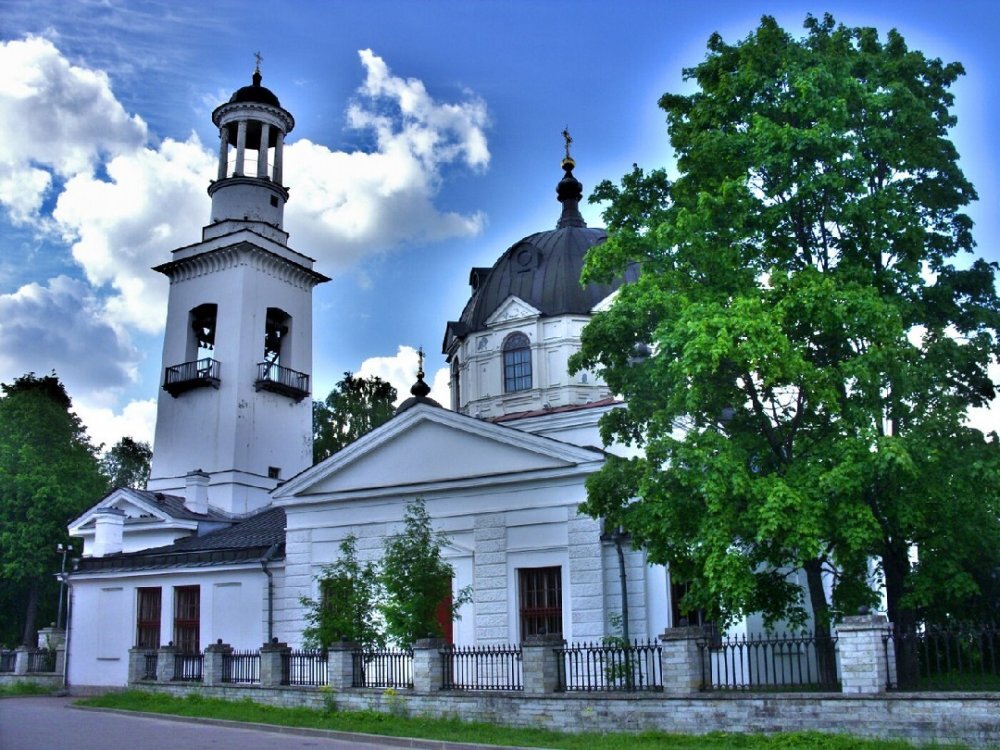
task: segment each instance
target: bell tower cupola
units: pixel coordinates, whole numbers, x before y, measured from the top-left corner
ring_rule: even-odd
[[[208,189],[212,202],[211,224],[205,228],[204,239],[232,232],[234,225],[251,223],[264,227],[264,233],[283,230],[283,211],[288,198],[288,190],[283,184],[283,152],[285,137],[294,129],[294,117],[281,107],[278,97],[262,84],[259,53],[251,85],[238,89],[227,102],[216,108],[212,115],[213,122],[219,129],[219,148],[217,176]]]

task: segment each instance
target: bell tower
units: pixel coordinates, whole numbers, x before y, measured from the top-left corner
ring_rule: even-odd
[[[230,514],[248,513],[267,505],[271,488],[312,464],[311,348],[312,334],[312,289],[329,278],[313,270],[314,260],[289,248],[282,215],[289,193],[281,181],[284,140],[295,124],[272,91],[261,85],[260,56],[250,86],[242,87],[212,113],[213,122],[219,129],[218,172],[207,190],[212,202],[210,223],[203,228],[201,242],[173,250],[171,260],[154,268],[171,280],[163,350],[162,388],[159,399],[149,490],[184,495],[189,475],[208,479],[208,507]]]

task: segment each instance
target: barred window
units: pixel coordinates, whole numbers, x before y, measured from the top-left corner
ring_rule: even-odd
[[[180,653],[196,654],[200,652],[200,586],[174,587],[174,644]]]
[[[141,587],[136,590],[138,594],[137,609],[137,633],[136,644],[138,648],[155,649],[160,647],[161,601],[161,587]]]
[[[561,566],[518,569],[520,619],[521,623],[521,638],[532,635],[562,634],[562,611]]]
[[[532,371],[530,341],[524,333],[513,333],[505,340],[503,346],[504,380],[504,391],[508,393],[532,389]]]

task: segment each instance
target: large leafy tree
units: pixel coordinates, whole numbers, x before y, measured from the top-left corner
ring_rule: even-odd
[[[126,487],[136,489],[145,489],[149,477],[152,454],[151,446],[147,442],[135,440],[128,436],[123,436],[101,459],[101,466],[112,487]]]
[[[39,377],[32,373],[0,386],[4,396],[0,399],[0,577],[6,590],[17,592],[12,597],[23,609],[22,643],[33,646],[41,593],[51,593],[54,605],[53,574],[58,571],[57,543],[69,543],[66,524],[99,499],[107,489],[106,479],[101,473],[95,447],[90,443],[83,425],[71,409],[71,400],[55,374]]]
[[[625,285],[611,308],[588,324],[574,368],[597,368],[627,404],[602,422],[603,439],[638,445],[640,457],[612,460],[588,483],[587,511],[621,524],[678,578],[689,580],[688,608],[707,607],[726,619],[753,611],[794,620],[805,617],[805,603],[791,573],[805,576],[808,601],[822,630],[834,614],[876,600],[877,579],[883,581],[891,619],[910,628],[919,616],[959,617],[987,594],[983,588],[998,569],[1000,472],[998,441],[966,426],[967,409],[988,403],[997,393],[986,369],[999,355],[1000,306],[994,284],[995,265],[972,257],[971,221],[962,209],[977,196],[961,171],[948,132],[953,123],[951,86],[963,70],[909,49],[898,33],[843,27],[828,17],[807,17],[805,38],[793,38],[767,16],[749,37],[732,45],[713,35],[705,61],[684,72],[696,92],[661,97],[678,166],[677,180],[636,167],[618,186],[603,182],[592,199],[608,201],[609,240],[589,255],[584,280],[609,280],[634,262],[642,268],[637,283]],[[823,580],[833,582],[831,602]]]
[[[364,378],[346,372],[324,401],[315,401],[313,407],[314,461],[318,462],[326,458],[386,421],[393,416],[397,392],[393,386],[375,375]]]

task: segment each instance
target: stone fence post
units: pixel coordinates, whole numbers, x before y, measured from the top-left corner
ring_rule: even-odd
[[[166,646],[162,646],[158,649],[157,654],[156,681],[163,683],[169,683],[175,678],[175,659],[177,650],[172,641]]]
[[[353,686],[353,652],[360,649],[359,644],[349,641],[342,641],[331,644],[328,648],[327,666],[328,670],[327,681],[329,687],[333,690],[342,690]]]
[[[445,645],[444,639],[438,638],[426,638],[417,640],[413,645],[413,661],[412,674],[414,691],[420,693],[435,693],[441,690],[443,683],[443,658],[440,651]]]
[[[145,675],[145,661],[146,655],[150,650],[145,648],[133,647],[128,650],[128,683],[131,684],[139,682],[143,680]]]
[[[562,636],[557,634],[527,636],[521,646],[522,656],[523,690],[525,694],[546,694],[556,692],[559,686],[559,677],[560,661],[556,649],[562,646],[564,642]]]
[[[20,645],[15,650],[15,662],[14,675],[23,675],[27,674],[28,668],[28,659],[30,651],[26,646]]]
[[[840,660],[842,693],[881,693],[887,690],[889,674],[888,670],[890,661],[894,661],[891,650],[887,659],[887,650],[892,644],[891,640],[887,643],[885,639],[891,627],[884,615],[866,614],[846,617],[837,625],[838,645]]]
[[[206,686],[214,686],[223,684],[223,678],[224,674],[223,665],[223,656],[232,653],[232,647],[228,644],[223,643],[220,638],[216,643],[211,645],[205,649],[203,665],[202,680],[202,684]]]
[[[291,654],[292,649],[286,643],[280,642],[276,637],[270,642],[264,644],[260,650],[260,686],[265,687],[276,687],[283,684],[285,675],[284,664],[286,657]]]
[[[705,630],[699,626],[667,628],[660,637],[661,643],[661,665],[664,695],[691,695],[700,691],[705,680],[711,681],[711,665],[708,650],[703,643],[707,640]],[[703,645],[699,648],[699,639]]]

